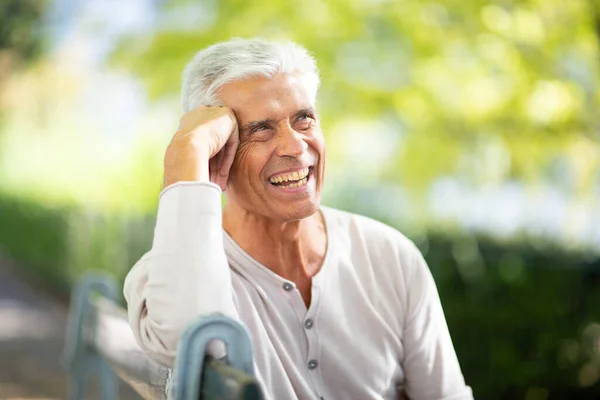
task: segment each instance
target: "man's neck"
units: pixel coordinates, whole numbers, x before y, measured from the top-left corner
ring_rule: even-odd
[[[312,278],[320,269],[325,255],[327,244],[327,238],[325,224],[320,211],[304,219],[290,222],[282,222],[249,212],[234,205],[228,204],[225,208],[223,214],[223,226],[226,231],[240,247],[256,260],[283,278],[291,280],[301,285]]]

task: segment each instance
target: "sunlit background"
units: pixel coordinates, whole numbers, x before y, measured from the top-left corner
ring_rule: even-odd
[[[325,204],[375,217],[401,230],[417,243],[426,256],[436,280],[464,375],[478,399],[600,399],[600,2],[593,0],[455,0],[437,1],[359,0],[247,1],[225,0],[0,0],[0,247],[4,265],[0,278],[0,351],[10,352],[10,359],[0,354],[0,399],[4,390],[26,396],[61,398],[64,384],[25,380],[36,360],[19,363],[19,351],[39,346],[43,354],[43,338],[54,332],[44,307],[19,308],[19,291],[33,291],[59,303],[85,270],[104,270],[122,279],[134,262],[149,248],[162,178],[162,157],[181,116],[178,94],[182,67],[198,49],[234,37],[289,38],[307,47],[317,58],[322,77],[318,107],[328,146]]]

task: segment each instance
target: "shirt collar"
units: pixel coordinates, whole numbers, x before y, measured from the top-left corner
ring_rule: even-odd
[[[223,229],[223,238],[225,251],[232,267],[239,272],[245,275],[248,274],[253,278],[262,280],[279,286],[288,283],[295,287],[295,283],[283,278],[256,260],[240,247],[227,232]],[[332,257],[334,252],[333,248],[334,226],[330,219],[328,208],[322,206],[319,211],[322,213],[326,229],[327,247],[323,263],[320,270],[312,279],[312,285],[318,285],[322,282],[324,274],[330,267]]]

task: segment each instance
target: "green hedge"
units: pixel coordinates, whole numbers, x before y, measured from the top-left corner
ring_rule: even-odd
[[[424,253],[436,280],[455,346],[466,378],[478,399],[524,399],[531,400],[600,398],[599,374],[600,318],[600,258],[588,255],[567,252],[549,247],[540,249],[528,244],[499,244],[488,238],[463,235],[432,234],[415,240]],[[155,221],[154,216],[103,215],[75,207],[48,208],[34,202],[0,195],[0,243],[18,265],[24,266],[23,274],[64,295],[83,272],[89,270],[105,270],[122,279],[128,270],[150,246]]]
[[[0,195],[0,245],[21,269],[23,275],[59,295],[67,295],[71,287],[84,272],[94,270],[109,272],[118,278],[123,279],[128,270],[150,247],[156,217],[147,215],[104,214],[87,210],[80,207],[51,208],[31,200],[4,195]]]
[[[68,290],[69,284],[65,269],[65,264],[69,247],[69,231],[66,217],[69,213],[64,210],[44,207],[32,201],[4,196],[0,196],[0,243],[2,250],[8,253],[21,266],[27,266],[26,270],[21,271],[41,283],[47,282],[56,289],[63,291]]]
[[[501,246],[487,238],[431,236],[426,240],[426,258],[435,277],[457,353],[466,378],[474,389],[477,399],[600,399],[599,371],[600,318],[600,259],[593,256],[566,252],[555,249],[538,250],[531,246],[514,244]],[[456,256],[462,252],[471,256]]]

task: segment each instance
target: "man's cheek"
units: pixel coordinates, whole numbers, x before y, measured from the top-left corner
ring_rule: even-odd
[[[254,147],[254,143],[250,141],[246,141],[239,144],[232,167],[231,172],[234,182],[238,177],[242,179],[247,179],[248,173],[251,169],[249,164],[252,160],[252,151]]]

